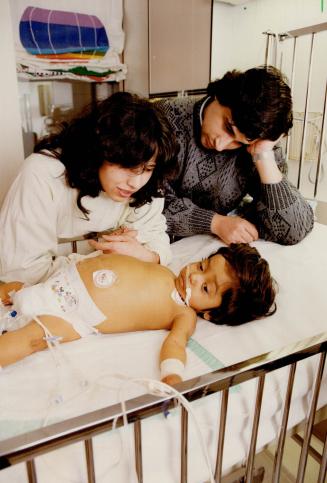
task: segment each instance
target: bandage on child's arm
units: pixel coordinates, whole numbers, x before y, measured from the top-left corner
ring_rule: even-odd
[[[168,376],[175,375],[179,376],[182,381],[183,377],[184,369],[185,368],[184,364],[181,360],[174,358],[170,358],[163,360],[160,365],[161,376],[161,380],[163,380]]]
[[[196,314],[192,309],[184,307],[186,308],[175,317],[168,335],[164,341],[161,349],[160,356],[161,381],[165,382],[172,385],[182,381],[183,380],[184,368],[186,360],[186,346],[189,339],[195,329],[196,321]]]

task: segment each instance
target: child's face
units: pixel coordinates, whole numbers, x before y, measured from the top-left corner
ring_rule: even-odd
[[[221,304],[223,293],[229,288],[236,285],[237,281],[235,276],[229,264],[222,255],[214,255],[213,257],[189,265],[183,268],[175,280],[176,288],[181,296],[185,301],[186,295],[186,291],[187,285],[191,290],[191,295],[189,305],[198,312],[211,309],[217,307]]]

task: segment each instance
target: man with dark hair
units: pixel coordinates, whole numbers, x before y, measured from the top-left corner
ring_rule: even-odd
[[[188,97],[162,100],[158,102],[165,112],[174,129],[180,148],[177,160],[177,173],[173,181],[166,184],[165,214],[170,235],[181,237],[202,233],[213,233],[227,244],[254,241],[259,237],[285,245],[296,244],[310,232],[313,226],[313,213],[311,207],[286,177],[287,165],[277,144],[281,137],[286,135],[292,126],[292,102],[290,89],[281,73],[275,68],[266,66],[250,69],[244,72],[232,71],[207,86],[207,97],[197,100]],[[227,216],[233,212],[237,209],[237,216]],[[244,203],[245,197],[252,202]]]

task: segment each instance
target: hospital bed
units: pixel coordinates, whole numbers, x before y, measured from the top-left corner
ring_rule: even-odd
[[[327,375],[324,369],[327,343],[326,317],[327,311],[327,226],[316,223],[312,232],[297,246],[283,246],[261,240],[253,243],[270,264],[272,273],[278,284],[277,311],[273,316],[237,327],[217,326],[198,318],[197,328],[188,345],[185,381],[176,387],[191,405],[182,406],[179,395],[158,395],[156,386],[146,380],[159,379],[158,356],[166,331],[149,331],[137,333],[91,336],[63,345],[60,361],[54,361],[50,351],[39,352],[2,370],[0,376],[0,483],[37,482],[42,483],[89,482],[200,483],[223,480],[237,466],[244,466],[244,481],[253,483],[256,466],[256,454],[272,441],[277,441],[272,482],[279,482],[286,435],[304,427],[304,439],[298,467],[298,482],[304,481],[307,458],[313,424],[318,419],[327,418]],[[199,235],[174,242],[171,269],[176,272],[185,264],[213,253],[221,244],[213,236]],[[325,442],[318,481],[322,483],[326,479],[327,449]],[[210,481],[207,457],[214,477]]]

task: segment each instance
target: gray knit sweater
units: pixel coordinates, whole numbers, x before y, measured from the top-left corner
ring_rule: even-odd
[[[164,213],[167,219],[169,233],[180,237],[203,233],[211,233],[210,226],[215,213],[226,215],[240,205],[244,196],[248,194],[253,198],[253,202],[244,206],[242,215],[256,226],[261,238],[288,245],[296,244],[312,230],[314,218],[311,207],[284,175],[281,182],[273,184],[262,184],[251,157],[244,147],[234,150],[219,152],[204,149],[200,144],[200,109],[204,99],[200,100],[188,97],[164,99],[158,102],[173,126],[180,148],[177,160],[177,171],[173,181],[166,184],[166,200]],[[287,166],[282,156],[281,148],[276,148],[275,153],[276,162],[283,174],[287,173]]]

